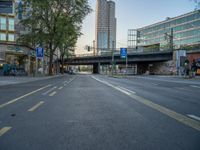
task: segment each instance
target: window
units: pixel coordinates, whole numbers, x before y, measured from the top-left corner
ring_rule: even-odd
[[[8,41],[14,41],[14,34],[9,34],[8,37]]]
[[[0,29],[2,30],[6,30],[6,18],[4,17],[0,17]]]
[[[10,31],[14,31],[14,19],[9,18],[8,23],[9,21],[9,29]]]
[[[0,41],[6,41],[6,34],[4,33],[0,33]]]

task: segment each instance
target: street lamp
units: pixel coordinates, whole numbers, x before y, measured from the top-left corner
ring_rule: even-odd
[[[114,73],[114,41],[112,41],[112,76]]]

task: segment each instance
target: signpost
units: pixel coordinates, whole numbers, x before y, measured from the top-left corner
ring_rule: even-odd
[[[120,48],[120,56],[122,59],[126,59],[126,75],[127,73],[128,62],[127,53],[127,48]]]
[[[44,49],[41,47],[37,47],[36,50],[36,76],[38,73],[38,59],[42,59],[42,68],[43,70],[42,71],[44,75]]]

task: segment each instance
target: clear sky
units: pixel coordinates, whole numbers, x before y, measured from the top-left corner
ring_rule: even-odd
[[[116,4],[116,8],[117,28],[117,47],[126,47],[127,45],[127,33],[128,29],[135,29],[161,21],[165,20],[165,18],[179,16],[179,15],[193,11],[195,9],[195,5],[193,1],[191,0],[113,0]],[[88,15],[84,21],[82,31],[83,34],[78,40],[76,51],[76,53],[84,53],[88,52],[83,48],[87,45],[91,45],[92,47],[92,42],[95,38],[95,18],[96,0],[89,0],[89,2],[93,11],[92,13]]]

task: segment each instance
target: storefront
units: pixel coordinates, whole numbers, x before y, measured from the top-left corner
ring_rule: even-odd
[[[1,64],[0,66],[4,66],[0,68],[1,72],[2,72],[3,69],[3,74],[6,75],[33,75],[35,71],[35,52],[34,50],[30,48],[25,46],[21,46],[14,44],[0,44],[0,49],[1,55],[0,60],[1,58]]]

